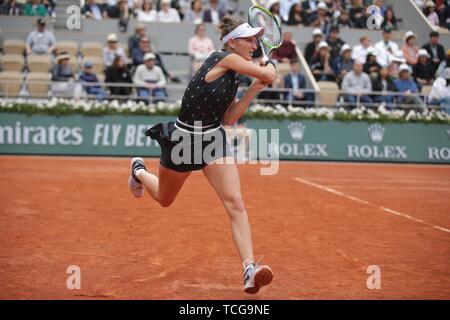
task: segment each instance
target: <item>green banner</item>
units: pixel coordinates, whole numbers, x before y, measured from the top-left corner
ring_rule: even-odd
[[[358,161],[403,162],[438,163],[450,163],[450,126],[440,124],[423,124],[409,123],[405,124],[325,121],[306,120],[302,121],[248,120],[245,125],[253,131],[253,139],[266,140],[264,147],[270,156],[284,159]],[[144,135],[145,130],[155,123],[175,120],[171,117],[157,116],[153,117],[143,116],[88,116],[76,115],[68,116],[30,115],[3,112],[0,116],[0,154],[43,154],[76,155],[159,156],[160,152],[158,144]]]

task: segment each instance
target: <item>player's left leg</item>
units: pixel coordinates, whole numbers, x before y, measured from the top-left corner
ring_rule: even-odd
[[[258,292],[261,286],[269,284],[272,279],[272,270],[267,266],[258,266],[254,263],[252,239],[251,236],[251,230],[247,214],[241,194],[239,174],[236,166],[232,158],[220,159],[222,163],[215,162],[208,165],[203,169],[204,174],[220,198],[229,214],[230,218],[233,240],[237,248],[242,260],[244,269],[244,290],[248,293],[254,293]]]

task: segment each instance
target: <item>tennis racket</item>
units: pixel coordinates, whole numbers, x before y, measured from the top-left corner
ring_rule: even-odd
[[[264,33],[259,39],[259,43],[264,57],[264,61],[268,59],[272,51],[280,46],[282,42],[282,33],[281,28],[278,21],[272,14],[272,13],[262,6],[257,3],[256,0],[252,0],[252,7],[249,8],[248,15],[248,23],[253,27],[260,27],[264,28]]]

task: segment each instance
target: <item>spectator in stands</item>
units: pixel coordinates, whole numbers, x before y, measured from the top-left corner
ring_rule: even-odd
[[[181,82],[176,76],[172,76],[168,71],[163,63],[161,58],[159,54],[153,51],[150,45],[150,39],[146,36],[140,37],[139,48],[132,50],[132,62],[133,66],[137,67],[139,65],[143,64],[145,54],[151,52],[155,54],[156,58],[156,65],[160,67],[163,71],[167,79],[168,78],[174,82]]]
[[[336,25],[339,29],[343,29],[354,28],[354,25],[350,18],[349,12],[345,10],[341,10],[340,13],[336,23]]]
[[[375,44],[375,48],[377,56],[377,63],[383,67],[387,67],[391,60],[393,55],[398,54],[399,50],[400,50],[397,44],[391,40],[392,36],[392,29],[387,26],[383,29],[382,37],[383,35],[383,39]]]
[[[26,16],[47,16],[48,12],[44,5],[42,4],[40,0],[31,0],[25,4],[23,11],[23,15]]]
[[[116,35],[117,34],[112,33],[107,36],[107,45],[103,50],[103,62],[105,67],[107,67],[111,66],[116,56],[120,56],[123,59],[124,63],[127,63],[127,59],[126,54],[123,48],[119,46],[118,45],[118,39]]]
[[[358,45],[354,46],[352,54],[353,59],[363,65],[366,61],[368,52],[374,48],[371,45],[371,41],[368,37],[368,36],[365,35],[360,38],[360,45]]]
[[[315,15],[317,10],[318,0],[306,0],[302,2],[302,11],[304,12],[306,21],[310,21],[311,20],[313,15]]]
[[[290,61],[290,71],[284,78],[284,89],[292,89],[288,92],[284,92],[284,100],[288,101],[289,103],[302,101],[310,104],[308,105],[312,105],[314,100],[314,93],[310,92],[303,92],[302,89],[306,89],[306,80],[304,76],[300,72],[300,65],[299,61],[295,58]]]
[[[392,8],[387,8],[384,15],[382,25],[381,23],[381,28],[385,28],[388,27],[393,30],[398,30],[398,24],[397,19],[394,12]]]
[[[272,54],[271,58],[281,63],[288,63],[293,59],[297,59],[296,45],[293,41],[292,36],[292,32],[288,31],[286,31],[283,35],[283,39],[282,43],[279,48],[275,49]]]
[[[107,8],[108,16],[111,18],[118,18],[119,20],[119,27],[121,32],[125,32],[127,30],[129,18],[130,18],[130,10],[129,5],[127,0],[117,0],[117,1],[116,5],[111,6]]]
[[[372,90],[372,86],[371,81],[369,75],[363,72],[363,65],[356,60],[353,66],[353,70],[346,74],[343,79],[342,84],[342,90],[344,93],[344,101],[348,103],[355,107],[358,101],[363,104],[370,104],[373,102],[369,95]]]
[[[394,80],[394,85],[395,91],[404,94],[397,98],[397,103],[404,104],[410,104],[418,106],[422,105],[421,100],[414,94],[418,94],[418,88],[416,84],[410,77],[410,67],[406,64],[402,64],[399,69],[399,78]]]
[[[313,41],[307,44],[305,48],[305,52],[304,56],[310,66],[312,61],[316,56],[317,56],[318,52],[317,48],[319,44],[323,39],[323,34],[321,30],[319,29],[314,29],[312,34],[313,38]]]
[[[302,25],[307,24],[306,23],[300,2],[299,2],[292,4],[292,5],[289,11],[287,21],[287,25],[293,26]],[[282,5],[285,2],[281,2]]]
[[[153,53],[147,53],[144,57],[144,63],[138,66],[134,74],[133,79],[133,83],[138,86],[137,91],[139,99],[140,98],[147,102],[151,94],[155,98],[154,102],[164,101],[167,96],[165,90],[166,83],[166,79],[160,67],[155,65],[156,57]]]
[[[332,23],[330,18],[328,15],[328,8],[324,1],[323,3],[321,0],[317,6],[316,14],[314,14],[311,16],[309,21],[310,25],[321,29],[324,34],[327,35],[329,34]]]
[[[186,13],[184,17],[184,21],[190,23],[198,24],[203,22],[203,14],[202,1],[200,0],[193,0],[191,4],[191,6],[190,10]]]
[[[79,77],[80,82],[87,84],[83,86],[85,92],[89,95],[94,95],[97,100],[104,100],[107,96],[106,92],[102,88],[99,84],[99,81],[96,75],[93,71],[93,64],[89,60],[84,62],[83,70]]]
[[[345,43],[339,36],[339,28],[336,26],[332,26],[330,29],[330,33],[327,42],[330,47],[330,52],[332,61],[334,61],[340,54],[341,49],[342,47]]]
[[[146,35],[145,25],[141,24],[137,24],[135,28],[135,33],[131,36],[129,38],[128,42],[128,46],[130,57],[132,54],[133,50],[139,49],[139,45],[140,39]]]
[[[302,12],[301,9],[300,1],[296,0],[281,0],[280,3],[280,8],[279,13],[281,18],[283,22],[287,23],[289,19],[290,13],[293,8],[296,4],[300,5],[300,11],[298,12]]]
[[[171,1],[169,0],[161,0],[161,5],[160,10],[158,13],[158,21],[160,22],[173,23],[177,23],[181,20],[177,10],[172,8],[171,7]]]
[[[436,72],[436,77],[444,77],[444,72],[446,68],[450,68],[450,48],[447,52],[447,54],[445,60],[441,62],[441,63],[438,68]]]
[[[132,82],[131,74],[123,60],[119,55],[114,60],[112,65],[106,69],[105,74],[105,83],[122,84],[131,84]],[[116,96],[123,96],[126,100],[132,91],[132,86],[109,86],[109,90],[111,95]]]
[[[56,41],[55,37],[52,32],[46,30],[46,23],[44,18],[39,18],[37,21],[37,29],[31,32],[28,36],[26,42],[26,50],[27,54],[52,54],[55,49]]]
[[[311,64],[311,69],[317,81],[335,81],[335,76],[332,68],[331,67],[331,62],[330,49],[326,41],[322,41],[318,46],[318,52],[319,52],[318,56],[314,58]]]
[[[392,77],[389,72],[389,68],[385,67],[382,67],[377,77],[373,78],[372,83],[372,91],[381,93],[379,94],[371,96],[373,102],[380,103],[384,103],[389,110],[393,110],[393,101],[394,101],[393,97],[389,92],[395,92],[394,82],[393,84],[394,79]]]
[[[440,7],[440,25],[450,30],[450,4],[447,2],[446,4],[442,4]]]
[[[407,64],[411,65],[412,66],[416,64],[418,60],[418,53],[419,49],[416,45],[416,37],[413,31],[409,31],[405,33],[404,38],[404,45],[402,48],[403,55],[406,60]]]
[[[198,24],[195,29],[195,36],[189,39],[188,46],[188,53],[190,54],[192,61],[192,67],[191,74],[194,75],[198,70],[206,59],[215,49],[212,41],[210,38],[206,37],[205,33],[206,29],[204,24]]]
[[[375,50],[376,49],[370,49],[368,53],[365,64],[363,66],[363,71],[371,77],[371,78],[376,77],[379,72],[382,66],[377,63],[377,54]]]
[[[212,23],[216,25],[218,25],[220,21],[225,14],[224,10],[219,8],[219,1],[217,0],[209,0],[209,8],[204,11],[203,16],[203,22],[208,23]]]
[[[419,56],[418,63],[413,66],[413,77],[418,86],[420,91],[423,86],[432,85],[434,78],[435,73],[433,67],[429,61],[429,57],[428,52],[424,49],[420,49],[418,54]]]
[[[266,6],[266,7],[278,21],[278,22],[281,26],[282,20],[280,14],[280,4],[279,0],[269,0]]]
[[[366,8],[362,0],[353,0],[353,4],[351,5],[350,12],[350,18],[352,21],[355,28],[367,28],[367,23],[366,25],[367,20],[366,15]]]
[[[427,1],[426,6],[423,10],[423,14],[427,17],[427,19],[431,24],[435,26],[439,26],[440,24],[439,17],[436,11],[436,4],[432,1]]]
[[[443,77],[440,77],[435,80],[433,84],[433,87],[428,97],[430,104],[439,105],[443,111],[450,115],[450,68],[446,68],[444,71]]]
[[[94,0],[87,0],[81,11],[82,14],[87,18],[97,20],[102,20],[103,18],[107,18],[107,12],[105,6],[97,5]]]
[[[137,20],[140,22],[153,22],[157,21],[158,17],[157,11],[153,8],[153,2],[150,0],[143,0],[141,8],[139,9],[135,12]]]
[[[424,45],[423,49],[427,50],[428,54],[430,55],[431,63],[432,64],[435,71],[437,70],[441,62],[445,60],[446,53],[444,47],[439,43],[440,35],[438,32],[434,31],[433,30],[430,34],[430,42]]]
[[[394,78],[398,78],[399,76],[399,70],[401,65],[405,63],[406,63],[406,61],[403,56],[403,53],[400,51],[399,53],[391,57],[391,61],[389,65],[389,71],[390,75]]]
[[[53,67],[51,71],[52,78],[51,79],[53,83],[51,87],[52,94],[56,96],[62,96],[62,97],[79,99],[81,95],[82,91],[82,87],[79,83],[75,83],[75,74],[69,64],[70,55],[66,52],[62,52],[56,56],[57,63]]]
[[[15,0],[8,0],[8,1],[0,5],[0,15],[18,16],[23,14],[23,4],[21,3],[17,3],[17,1]]]
[[[347,44],[344,44],[341,49],[341,55],[334,60],[332,66],[335,76],[336,74],[336,79],[339,84],[341,84],[343,77],[349,72],[353,70],[353,67],[354,61],[351,56],[352,51],[351,47]]]

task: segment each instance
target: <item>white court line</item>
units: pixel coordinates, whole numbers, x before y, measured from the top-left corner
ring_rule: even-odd
[[[319,189],[326,191],[363,204],[368,205],[389,213],[423,224],[431,227],[445,232],[450,233],[450,229],[448,229],[438,226],[433,225],[427,222],[417,218],[411,216],[382,206],[379,206],[370,202],[344,193],[329,187],[321,185],[315,183],[298,177],[294,177],[294,180]]]
[[[401,189],[404,190],[409,190],[430,191],[450,191],[450,186],[448,187],[419,187],[421,186],[415,187],[408,187],[402,186]],[[333,188],[356,189],[375,190],[379,190],[380,188],[381,187],[371,186],[360,186],[354,185],[350,186],[346,185],[331,185],[328,187]],[[382,189],[385,190],[398,190],[399,188],[400,187],[395,187],[383,186]]]

